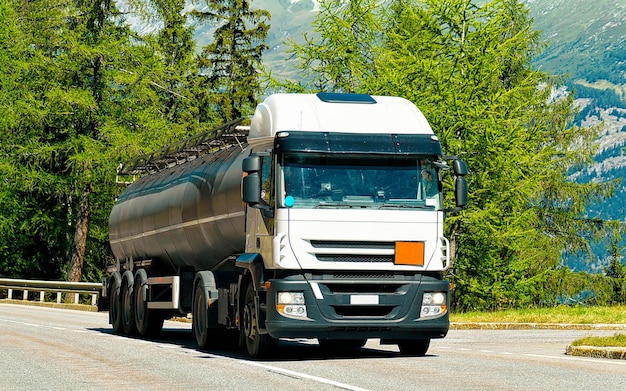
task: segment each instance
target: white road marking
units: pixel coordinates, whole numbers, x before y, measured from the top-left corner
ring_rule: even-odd
[[[565,357],[545,355],[531,354],[523,354],[524,356],[529,357],[543,358],[559,360],[577,361],[586,362],[590,362],[598,364],[598,363],[607,364],[612,364],[626,366],[626,360],[612,359],[589,358],[579,357],[565,356]]]
[[[331,385],[343,389],[353,391],[368,391],[367,389],[352,385],[335,381],[333,380],[320,377],[277,367],[270,365],[252,361],[241,359],[235,359],[224,356],[211,354],[207,354],[209,357],[235,361],[242,364],[262,368],[267,370],[270,372],[297,379],[306,379],[321,383]]]
[[[583,362],[598,363],[602,360],[601,362],[607,364],[611,364],[615,365],[626,366],[626,360],[612,359],[606,359],[589,357],[571,356],[556,356],[524,353],[499,352],[487,350],[481,350],[465,348],[457,348],[445,346],[439,346],[438,349],[445,349],[466,352],[491,353],[502,355],[512,355],[530,357],[547,359],[560,360],[579,361]]]

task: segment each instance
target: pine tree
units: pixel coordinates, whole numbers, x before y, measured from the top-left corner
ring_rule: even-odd
[[[626,301],[626,264],[623,263],[622,248],[620,248],[621,235],[612,235],[609,246],[609,265],[604,269],[605,274],[611,281],[612,290],[611,295],[611,304],[624,304]]]
[[[162,54],[154,49],[153,41],[134,38],[113,3],[107,0],[84,0],[70,3],[59,0],[34,0],[29,2],[11,1],[14,17],[20,24],[10,24],[12,37],[0,36],[2,44],[18,54],[10,69],[0,67],[0,79],[4,81],[1,96],[6,96],[9,102],[3,110],[4,118],[19,118],[4,123],[3,170],[12,181],[0,191],[2,219],[13,233],[10,250],[20,260],[2,266],[13,275],[20,277],[59,278],[64,273],[69,280],[98,280],[111,256],[108,246],[108,214],[118,191],[115,186],[115,168],[120,162],[178,139],[195,125],[186,123],[188,109],[172,105],[169,112],[165,109],[172,91],[162,84]],[[176,114],[177,126],[169,126],[172,112]],[[12,199],[21,200],[19,208],[13,208]],[[12,43],[19,35],[24,39]]]
[[[365,91],[364,81],[373,79],[377,77],[376,66],[377,46],[380,42],[381,36],[381,28],[376,0],[355,0],[346,2],[342,0],[329,0],[320,2],[320,14],[312,23],[313,35],[304,34],[304,44],[298,44],[292,39],[290,52],[297,56],[300,62],[301,77],[298,84],[305,85],[315,90],[324,90],[340,92],[356,92]]]
[[[21,186],[23,174],[16,160],[16,155],[28,129],[28,123],[38,116],[36,102],[24,87],[30,63],[39,64],[36,54],[26,43],[26,37],[20,27],[18,10],[21,5],[19,1],[0,1],[0,174],[2,178],[0,185],[0,275],[12,277],[29,277],[42,272],[43,265],[33,262],[32,254],[29,250],[37,247],[34,235],[29,235],[26,220],[30,213],[30,200],[26,198]]]
[[[207,11],[194,11],[192,14],[196,20],[202,23],[214,23],[216,27],[213,36],[214,40],[203,48],[198,60],[201,75],[199,83],[200,91],[197,97],[203,105],[215,108],[224,122],[239,118],[253,112],[260,89],[258,73],[262,63],[262,53],[268,48],[264,42],[269,30],[270,13],[264,10],[252,9],[248,0],[218,0],[216,1],[206,1]]]

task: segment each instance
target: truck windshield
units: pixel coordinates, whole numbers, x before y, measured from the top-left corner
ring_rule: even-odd
[[[369,208],[373,209],[390,208],[396,209],[407,208],[438,210],[442,207],[441,187],[437,170],[431,159],[412,157],[387,157],[328,155],[299,153],[285,155],[281,161],[282,183],[282,191],[281,204],[296,208]]]

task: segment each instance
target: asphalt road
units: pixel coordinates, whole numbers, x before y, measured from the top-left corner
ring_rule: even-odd
[[[264,361],[250,361],[242,351],[199,351],[191,335],[189,324],[167,321],[161,338],[151,341],[114,335],[107,322],[107,314],[7,304],[0,303],[0,390],[265,390],[569,390],[626,390],[626,361],[565,356],[565,346],[573,340],[586,335],[613,335],[614,331],[548,330],[451,330],[446,338],[433,341],[427,357],[400,357],[396,345],[382,346],[375,340],[370,340],[364,349],[329,355],[321,350],[314,341],[302,340],[282,341],[274,357]]]

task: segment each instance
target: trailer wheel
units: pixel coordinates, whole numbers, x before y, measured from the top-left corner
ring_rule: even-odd
[[[137,330],[135,322],[134,310],[133,289],[134,281],[132,273],[126,271],[122,279],[122,283],[120,292],[121,296],[121,316],[124,333],[131,336],[136,334]]]
[[[123,334],[123,330],[121,310],[121,299],[120,295],[121,283],[121,277],[118,271],[111,276],[109,290],[110,294],[109,303],[109,320],[112,326],[113,330],[116,334]]]
[[[255,293],[253,284],[250,280],[247,287],[244,302],[242,325],[242,331],[248,353],[253,358],[257,358],[265,356],[268,354],[272,347],[274,347],[278,344],[278,340],[273,338],[268,334],[259,334],[258,317],[258,310],[255,305]]]
[[[430,339],[423,339],[419,340],[404,340],[398,341],[398,345],[400,350],[400,355],[421,357],[426,354],[429,348],[430,343]]]
[[[148,308],[147,288],[148,282],[147,274],[144,269],[140,269],[135,273],[134,284],[134,290],[133,295],[135,304],[134,313],[134,318],[138,333],[144,337],[157,335],[161,330],[165,319],[153,310]]]

